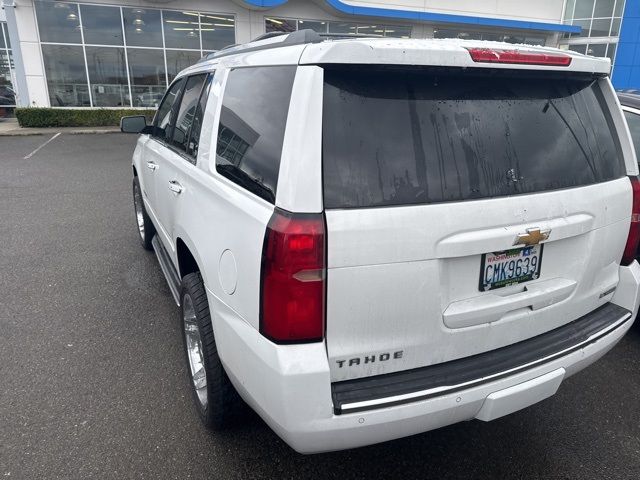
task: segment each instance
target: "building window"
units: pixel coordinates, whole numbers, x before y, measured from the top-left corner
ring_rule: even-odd
[[[41,42],[71,43],[76,44],[82,43],[82,39],[78,4],[65,3],[59,2],[44,2],[36,1],[35,6],[39,33]]]
[[[12,80],[12,72],[14,68],[11,47],[6,22],[0,22],[0,117],[4,116],[8,113],[6,109],[12,110],[16,103],[15,97],[15,93]]]
[[[123,46],[122,22],[119,8],[91,5],[80,5],[84,42],[88,44],[99,44]]]
[[[127,50],[132,96],[132,106],[137,107],[156,108],[161,100],[167,87],[166,82],[166,74],[163,51],[155,49],[129,48]]]
[[[582,54],[586,54],[587,46],[589,45],[585,44],[572,44],[574,45],[569,45],[568,50],[570,50],[574,52]]]
[[[183,12],[163,11],[165,43],[166,48],[176,48],[183,49],[200,50],[200,35],[198,14],[193,12]]]
[[[161,15],[159,10],[154,10],[135,8],[122,8],[126,41],[128,46],[151,47],[162,48],[163,44],[162,37],[162,30]]]
[[[617,43],[574,43],[563,47],[575,52],[587,55],[599,57],[609,57],[613,64],[617,47]]]
[[[166,50],[167,70],[169,82],[172,82],[179,72],[185,68],[197,62],[201,56],[199,52],[180,50]]]
[[[561,47],[585,54],[602,57],[609,57],[613,62],[617,45],[622,15],[624,10],[625,0],[568,0],[566,3],[563,23],[581,27],[582,31],[578,33],[564,33]]]
[[[211,51],[215,51],[230,45],[235,44],[235,20],[233,16],[227,15],[226,16],[218,15],[200,14],[200,28],[202,40],[202,46],[203,50]]]
[[[59,45],[42,45],[42,50],[47,78],[51,106],[67,107],[72,106],[91,106],[86,73],[84,54],[82,46]]]
[[[235,19],[234,15],[148,8],[105,6],[90,4],[39,0],[35,2],[37,20],[51,106],[122,107],[137,107],[156,108],[171,80],[183,69],[195,63],[204,55],[235,43]],[[0,49],[0,103],[2,92],[2,49]]]
[[[436,28],[434,31],[434,38],[454,38],[480,40],[505,42],[509,43],[518,44],[522,43],[532,45],[545,45],[545,37],[541,36],[519,34],[513,33],[487,32],[483,32],[452,29],[444,29]]]
[[[297,23],[300,29],[310,29],[315,31],[319,33],[327,33],[327,21],[303,20],[298,20]],[[296,21],[287,21],[290,22],[294,22]]]
[[[86,46],[86,56],[93,103],[94,106],[120,106],[124,107],[129,106],[129,98],[126,68],[125,53],[123,48],[119,48]]]
[[[602,37],[617,36],[620,29],[620,21],[624,7],[625,0],[569,0],[567,2],[564,14],[564,23],[581,27],[583,32],[577,33],[565,34],[564,38],[591,37]]]
[[[265,20],[265,27],[266,33],[277,32],[293,32],[298,30],[297,25],[297,20],[293,20],[278,18],[271,18],[267,17]],[[321,26],[316,30],[320,33],[327,33],[327,28],[326,24],[329,22],[320,22]],[[302,29],[307,28],[303,26]]]
[[[267,33],[274,32],[291,32],[304,29],[311,29],[319,33],[324,33],[350,35],[363,35],[383,37],[411,38],[411,26],[397,26],[376,24],[374,25],[349,22],[306,20],[265,17],[265,29]]]

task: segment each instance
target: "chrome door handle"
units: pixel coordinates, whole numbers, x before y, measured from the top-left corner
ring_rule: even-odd
[[[169,180],[169,189],[173,192],[177,194],[180,194],[183,190],[183,188],[181,184],[175,180],[171,180],[170,182]]]
[[[153,171],[155,171],[158,167],[159,166],[155,163],[151,161],[148,161],[147,164],[147,168],[148,168]]]

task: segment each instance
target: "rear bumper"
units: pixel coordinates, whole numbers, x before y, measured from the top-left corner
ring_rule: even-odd
[[[608,303],[580,318],[559,328],[521,342],[480,354],[421,368],[333,383],[332,391],[335,414],[352,413],[401,404],[460,391],[520,372],[565,356],[595,342],[621,326],[631,318],[631,312],[613,303]]]
[[[209,292],[209,299],[216,313],[214,328],[220,354],[230,378],[244,399],[257,411],[270,427],[292,447],[302,453],[313,453],[358,447],[416,434],[469,419],[491,420],[526,407],[554,394],[564,378],[577,372],[600,358],[618,342],[631,326],[638,309],[640,281],[640,268],[635,261],[630,267],[620,267],[620,281],[612,302],[622,308],[610,308],[619,318],[609,318],[605,327],[590,333],[588,341],[578,339],[572,348],[564,350],[561,355],[551,356],[543,362],[531,364],[499,376],[486,378],[458,389],[418,398],[412,398],[407,402],[382,405],[369,409],[346,410],[336,414],[325,345],[321,343],[302,345],[279,346],[268,341]]]

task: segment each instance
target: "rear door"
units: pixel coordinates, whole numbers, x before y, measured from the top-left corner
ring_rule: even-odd
[[[187,188],[183,172],[189,165],[195,163],[195,158],[191,152],[187,153],[192,124],[207,75],[206,73],[186,77],[181,96],[174,109],[175,115],[169,135],[158,147],[159,152],[158,159],[160,167],[157,174],[157,213],[166,245],[171,253],[175,253],[174,239],[175,241],[174,229],[176,216],[183,203],[184,192]]]
[[[184,79],[179,79],[172,84],[165,95],[155,116],[153,132],[150,140],[146,143],[143,159],[144,166],[143,170],[146,174],[144,186],[148,202],[148,211],[152,217],[162,241],[167,245],[171,244],[160,220],[159,198],[157,192],[161,185],[160,175],[164,157],[166,153],[166,143],[171,139],[173,120],[176,105],[184,85]]]
[[[619,263],[629,228],[631,190],[617,136],[600,86],[608,81],[587,75],[570,77],[545,73],[478,70],[365,67],[325,67],[323,138],[324,205],[326,213],[328,246],[327,312],[327,345],[333,381],[360,377],[425,366],[485,352],[538,335],[569,322],[608,302],[616,288]]]

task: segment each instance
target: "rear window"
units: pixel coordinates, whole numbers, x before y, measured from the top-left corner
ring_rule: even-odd
[[[617,137],[596,80],[592,77],[545,76],[490,70],[479,72],[426,69],[378,69],[361,66],[357,68],[330,67],[325,69],[323,140],[324,201],[326,208],[367,207],[418,204],[486,198],[581,186],[616,179],[626,174]]]

